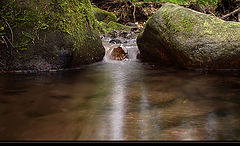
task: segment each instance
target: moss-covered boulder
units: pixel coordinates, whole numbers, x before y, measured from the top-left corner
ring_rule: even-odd
[[[161,7],[147,22],[144,29],[138,37],[137,41],[141,54],[141,58],[146,61],[162,62],[184,67],[189,68],[225,69],[240,69],[240,23],[236,22],[230,22],[224,21],[216,17],[198,12],[176,5],[168,3]]]
[[[93,4],[93,9],[94,15],[97,20],[98,26],[99,31],[104,34],[112,34],[116,33],[113,31],[129,31],[132,29],[128,26],[126,26],[122,24],[118,23],[117,24],[118,19],[116,15],[114,13],[103,10],[94,5]]]
[[[111,21],[108,23],[102,22],[104,21],[100,21],[98,22],[99,24],[99,30],[103,33],[108,35],[109,34],[114,34],[116,30],[117,31],[130,31],[131,29],[131,27],[127,26],[124,25],[116,22]]]
[[[109,23],[110,21],[117,22],[117,20],[118,20],[116,15],[111,12],[106,11],[101,9],[94,5],[93,4],[93,9],[95,18],[99,21],[102,21],[106,23]]]
[[[12,28],[14,32],[14,38],[13,42],[14,48],[11,48],[12,52],[5,55],[7,55],[2,62],[12,62],[10,66],[6,64],[3,69],[20,70],[44,70],[59,69],[74,66],[78,66],[83,64],[87,64],[102,60],[105,52],[99,35],[98,24],[94,16],[92,6],[89,0],[15,0],[0,0],[0,14],[5,18]],[[5,28],[4,32],[1,32],[1,35],[6,35],[10,40],[11,34],[5,21],[2,19],[0,22],[0,26]],[[5,47],[6,51],[10,50],[9,48]],[[10,58],[12,60],[6,60]]]

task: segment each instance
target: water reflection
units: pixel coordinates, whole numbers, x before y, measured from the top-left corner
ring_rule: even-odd
[[[149,65],[145,65],[137,61],[126,61],[124,62],[100,63],[92,65],[75,72],[70,72],[50,74],[30,75],[12,75],[0,76],[0,140],[240,140],[240,101],[239,97],[240,91],[239,85],[240,81],[239,75],[202,74],[195,72],[163,67],[157,68],[153,68]]]
[[[125,115],[125,100],[127,92],[126,89],[127,77],[126,70],[122,70],[121,67],[121,65],[117,64],[115,66],[115,70],[111,73],[110,80],[113,80],[112,95],[111,104],[112,102],[112,112],[111,112],[109,121],[111,122],[111,131],[110,135],[112,136],[111,139],[116,140],[122,140],[124,139],[123,134],[124,119]]]
[[[150,128],[152,127],[148,127],[151,126],[149,116],[148,118],[149,114],[150,116],[149,107],[150,109],[147,97],[147,91],[145,86],[143,84],[141,87],[141,93],[140,110],[140,122],[139,126],[140,130],[140,135],[141,139],[147,139],[145,140],[149,139],[148,135],[151,133],[148,133]]]
[[[210,112],[212,113],[208,114],[206,123],[207,127],[206,125],[206,130],[208,134],[207,135],[207,139],[216,140],[217,138],[217,126],[218,128],[217,118],[216,114],[214,112]]]

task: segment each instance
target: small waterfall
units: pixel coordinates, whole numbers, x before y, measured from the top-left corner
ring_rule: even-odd
[[[127,39],[120,37],[114,39],[108,38],[110,37],[106,37],[102,39],[103,43],[104,48],[105,46],[105,51],[104,62],[113,62],[130,61],[134,61],[138,60],[139,54],[140,56],[140,52],[139,50],[136,42],[136,38],[132,39]],[[127,58],[116,60],[118,59],[112,59],[111,56],[113,52],[114,48],[119,48],[119,47],[126,53],[127,57]],[[113,40],[116,40],[120,42],[122,43],[115,44],[110,42]],[[120,53],[119,55],[121,55]]]
[[[132,44],[134,43],[130,44],[128,44],[123,47],[123,49],[127,51],[128,55],[128,57],[130,60],[134,60],[138,59],[138,55],[140,55],[140,52],[138,48],[136,43]]]

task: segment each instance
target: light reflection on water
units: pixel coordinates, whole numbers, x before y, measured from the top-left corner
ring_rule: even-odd
[[[240,81],[239,74],[202,74],[197,72],[182,70],[166,67],[160,67],[154,68],[149,65],[141,63],[137,61],[124,61],[126,62],[97,63],[74,72],[66,72],[49,74],[29,75],[6,75],[0,76],[0,140],[240,140],[240,101],[239,97],[240,89]]]
[[[140,105],[140,117],[141,121],[139,125],[140,131],[140,135],[141,139],[143,139],[147,140],[148,138],[148,129],[151,129],[151,127],[148,127],[151,125],[150,122],[149,118],[147,116],[151,115],[150,114],[149,110],[147,109],[149,109],[149,105],[148,100],[146,96],[147,96],[146,90],[144,86],[141,86],[141,92],[142,96],[141,94]]]
[[[111,131],[112,139],[117,140],[123,140],[123,131],[124,121],[125,111],[125,107],[126,89],[126,70],[121,70],[121,67],[119,66],[120,67],[116,66],[117,70],[114,72],[112,72],[111,81],[112,79],[114,81],[113,85],[112,98],[112,111],[110,116],[111,126]]]
[[[217,119],[216,114],[212,112],[213,113],[210,113],[207,117],[207,124],[206,128],[208,136],[208,139],[216,139],[217,137],[217,132],[216,134],[217,130],[217,125],[218,127],[217,123],[218,124],[216,120]]]

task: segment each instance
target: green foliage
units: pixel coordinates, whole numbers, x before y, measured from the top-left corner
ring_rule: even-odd
[[[210,6],[217,6],[217,2],[218,4],[219,0],[197,0],[197,3],[200,5],[205,6],[209,5]]]
[[[15,40],[14,47],[20,50],[27,50],[27,46],[32,42],[33,39],[37,37],[37,33],[42,29],[46,29],[45,16],[48,15],[46,11],[39,9],[39,11],[36,11],[33,2],[30,2],[26,5],[23,0],[23,2],[21,2],[14,0],[2,0],[0,3],[0,13],[7,21],[13,30],[15,30],[19,28],[23,28],[25,30],[30,30],[27,32],[22,30],[18,36]],[[2,20],[0,24],[2,24],[5,28],[9,28],[8,27],[6,23]],[[7,34],[9,38],[11,33],[10,33],[9,29],[6,30],[6,36]],[[40,2],[39,3],[38,7],[40,7],[45,4]],[[16,43],[17,38],[18,41]]]
[[[24,36],[30,39],[33,39],[33,36],[30,34],[26,32],[22,31],[23,36]]]

